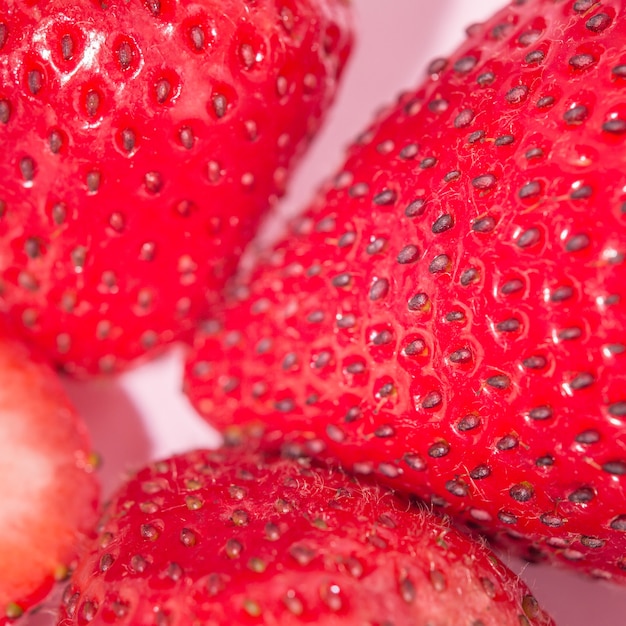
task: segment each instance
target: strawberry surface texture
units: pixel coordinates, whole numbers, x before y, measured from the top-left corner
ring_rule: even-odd
[[[15,341],[2,329],[0,333],[0,485],[0,624],[8,623],[45,597],[55,582],[65,578],[76,554],[76,548],[82,537],[91,532],[96,521],[99,497],[99,482],[94,472],[95,461],[86,429],[64,392],[54,372],[28,349]]]
[[[58,367],[76,375],[117,370],[133,359],[183,336],[217,296],[266,209],[284,192],[289,168],[316,131],[333,96],[351,45],[350,8],[346,0],[132,0],[52,2],[9,0],[0,6],[0,239],[0,310],[6,313],[19,333],[40,347]]]
[[[433,61],[426,81],[382,111],[349,149],[344,165],[287,233],[231,291],[222,314],[205,324],[188,365],[185,389],[198,411],[221,429],[263,429],[268,442],[285,440],[309,452],[340,460],[347,468],[416,494],[434,508],[536,560],[550,559],[602,578],[626,582],[626,264],[626,2],[528,0],[512,3],[483,24],[469,28],[467,41],[448,58]]]
[[[207,625],[232,624],[357,624],[506,626],[553,624],[524,585],[482,545],[474,543],[432,515],[372,483],[355,480],[331,468],[315,466],[305,459],[282,458],[236,447],[210,451],[195,451],[153,463],[140,471],[115,494],[106,509],[96,537],[88,545],[65,591],[59,624]]]

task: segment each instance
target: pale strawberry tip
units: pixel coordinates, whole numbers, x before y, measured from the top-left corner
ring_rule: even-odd
[[[6,334],[3,328],[0,332],[0,369],[3,385],[0,395],[0,475],[0,624],[16,620],[36,607],[46,598],[55,585],[67,579],[82,538],[91,532],[99,506],[99,481],[95,474],[96,456],[92,453],[86,428],[67,398],[54,372],[36,355]]]

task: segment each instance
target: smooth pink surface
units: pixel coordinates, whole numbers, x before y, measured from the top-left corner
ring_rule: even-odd
[[[274,220],[266,229],[262,241],[267,242],[277,230],[283,215],[295,213],[304,206],[322,179],[331,174],[341,161],[343,149],[369,121],[377,107],[389,102],[404,88],[413,87],[423,78],[426,65],[434,57],[447,55],[462,39],[465,27],[488,16],[502,5],[502,0],[483,0],[471,2],[464,0],[353,0],[358,16],[358,42],[335,107],[326,126],[299,169],[291,184],[291,191]],[[165,357],[136,369],[117,380],[66,384],[70,394],[90,425],[96,447],[104,459],[102,475],[109,493],[125,473],[149,460],[194,447],[218,445],[219,440],[213,431],[193,413],[181,391],[182,371],[182,351],[174,350]],[[626,623],[626,590],[586,580],[576,575],[543,567],[511,562],[511,566],[520,573],[560,626],[615,626]],[[53,624],[53,617],[47,609],[36,618],[31,618],[28,624]]]

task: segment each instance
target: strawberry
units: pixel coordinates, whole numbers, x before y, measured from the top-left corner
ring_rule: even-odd
[[[289,168],[317,129],[333,95],[351,45],[347,0],[204,0],[200,2],[165,0],[87,2],[9,0],[0,7],[0,256],[0,311],[6,312],[19,333],[43,349],[58,366],[73,374],[111,371],[188,333],[229,275],[265,209],[283,193]]]
[[[45,597],[55,581],[66,577],[80,538],[95,525],[99,494],[98,481],[93,472],[94,459],[85,427],[66,397],[54,372],[21,344],[12,339],[2,330],[0,336],[0,483],[0,624],[5,624]]]
[[[372,475],[397,489],[411,490],[439,510],[537,560],[551,559],[600,577],[626,582],[626,113],[626,5],[622,2],[532,0],[513,3],[468,33],[468,39],[448,58],[432,62],[426,82],[381,112],[349,150],[342,168],[282,239],[232,291],[222,313],[204,326],[188,365],[185,388],[198,411],[220,428],[264,428],[267,440],[285,439],[313,453],[337,459],[349,470]]]
[[[466,624],[490,626],[553,624],[521,582],[481,544],[474,543],[422,509],[412,509],[409,502],[373,484],[357,481],[332,468],[317,466],[304,459],[281,458],[248,448],[230,447],[215,451],[197,450],[148,465],[121,487],[107,506],[97,534],[87,545],[65,591],[59,622],[65,624],[166,624],[173,626],[192,624],[343,624],[447,625]]]

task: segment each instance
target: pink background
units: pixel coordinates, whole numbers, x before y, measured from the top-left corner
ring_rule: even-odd
[[[281,215],[292,214],[304,206],[323,177],[331,174],[340,163],[343,149],[367,123],[378,106],[390,102],[400,90],[416,86],[423,76],[426,65],[434,57],[447,55],[462,39],[465,26],[485,18],[502,5],[502,0],[353,0],[358,16],[358,42],[335,107],[324,129],[292,180],[290,194],[280,208]],[[174,349],[165,357],[141,367],[115,380],[81,383],[67,382],[67,388],[91,427],[96,448],[104,458],[102,474],[108,493],[126,472],[152,459],[194,447],[218,445],[220,439],[191,410],[181,392],[182,351]],[[560,626],[613,626],[626,623],[626,589],[617,589],[602,583],[588,581],[569,573],[512,561],[511,566],[520,573]],[[30,626],[36,622],[41,626],[54,623],[50,608],[44,608],[37,617],[28,620]],[[275,230],[275,223],[264,233],[265,242]]]

